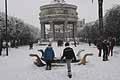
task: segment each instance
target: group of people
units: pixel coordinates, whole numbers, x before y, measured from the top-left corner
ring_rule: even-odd
[[[115,39],[110,37],[109,39],[103,39],[105,40],[99,39],[97,40],[96,45],[99,51],[99,52],[98,56],[101,57],[102,51],[103,49],[103,61],[108,61],[108,56],[111,56],[109,55],[113,56],[113,49],[115,45]]]
[[[98,56],[101,57],[102,53],[102,49],[103,51],[103,61],[108,61],[108,57],[109,55],[113,56],[113,49],[115,45],[115,39],[114,38],[110,38],[107,40],[103,39],[105,40],[99,39],[97,40],[96,45],[99,51],[99,52]],[[61,57],[61,61],[65,58],[67,64],[68,76],[72,76],[71,71],[71,61],[74,60],[76,61],[76,59],[74,51],[70,46],[69,42],[66,42],[65,45],[65,49],[63,51],[63,55]],[[51,44],[49,44],[46,48],[44,54],[43,53],[44,60],[46,63],[46,70],[51,70],[51,66],[52,68],[51,64],[54,59],[55,55],[54,51]]]
[[[72,60],[76,60],[75,54],[73,50],[69,45],[70,45],[68,41],[67,43],[66,41],[65,46],[66,47],[63,51],[63,55],[61,57],[61,62],[65,57],[67,65],[68,75],[69,76],[71,77],[71,62]],[[55,56],[54,50],[53,49],[50,43],[47,48],[45,50],[44,55],[43,53],[44,60],[46,63],[46,70],[51,70],[51,64]]]

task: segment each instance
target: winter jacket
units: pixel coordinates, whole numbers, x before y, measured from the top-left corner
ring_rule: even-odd
[[[66,47],[63,51],[63,56],[61,58],[62,60],[65,56],[66,59],[73,59],[73,57],[75,61],[76,59],[73,49],[69,47]]]
[[[103,48],[102,45],[102,41],[100,40],[98,40],[96,44],[96,45],[98,49],[102,49]]]
[[[103,51],[104,50],[108,50],[109,43],[107,41],[103,41],[102,44]]]
[[[54,52],[52,48],[53,47],[48,47],[45,49],[45,53],[43,55],[45,61],[49,60],[53,60],[54,56],[55,58]]]

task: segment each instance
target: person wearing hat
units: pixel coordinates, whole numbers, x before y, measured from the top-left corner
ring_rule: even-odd
[[[55,56],[53,48],[52,49],[51,44],[49,44],[45,50],[45,54],[44,52],[43,56],[46,63],[46,70],[51,70],[51,64]]]
[[[68,75],[71,79],[72,76],[71,71],[71,61],[73,60],[77,61],[76,60],[75,54],[72,48],[70,46],[69,48],[69,43],[67,42],[66,41],[65,46],[66,48],[63,50],[63,54],[61,58],[62,61],[64,57],[65,57],[67,65]]]

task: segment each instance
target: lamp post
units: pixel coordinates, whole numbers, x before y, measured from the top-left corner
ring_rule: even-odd
[[[103,23],[103,0],[98,0],[98,9],[99,21],[99,30],[100,36],[103,36],[103,30],[104,32]],[[92,0],[92,4],[93,2],[93,0]]]
[[[99,10],[98,8],[99,21],[99,30],[101,31],[99,31],[102,37],[103,33],[103,29],[104,31],[103,24],[103,0],[98,0],[98,6]]]
[[[5,0],[5,22],[6,30],[5,28],[6,34],[6,39],[5,37],[6,41],[6,56],[8,56],[8,41],[7,38],[8,40],[7,36],[8,38],[7,31],[7,25],[8,27],[7,22],[7,0]]]

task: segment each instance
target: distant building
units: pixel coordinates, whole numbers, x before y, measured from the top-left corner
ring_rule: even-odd
[[[78,32],[82,29],[84,28],[86,23],[85,24],[85,19],[83,19],[77,22],[77,30]]]

